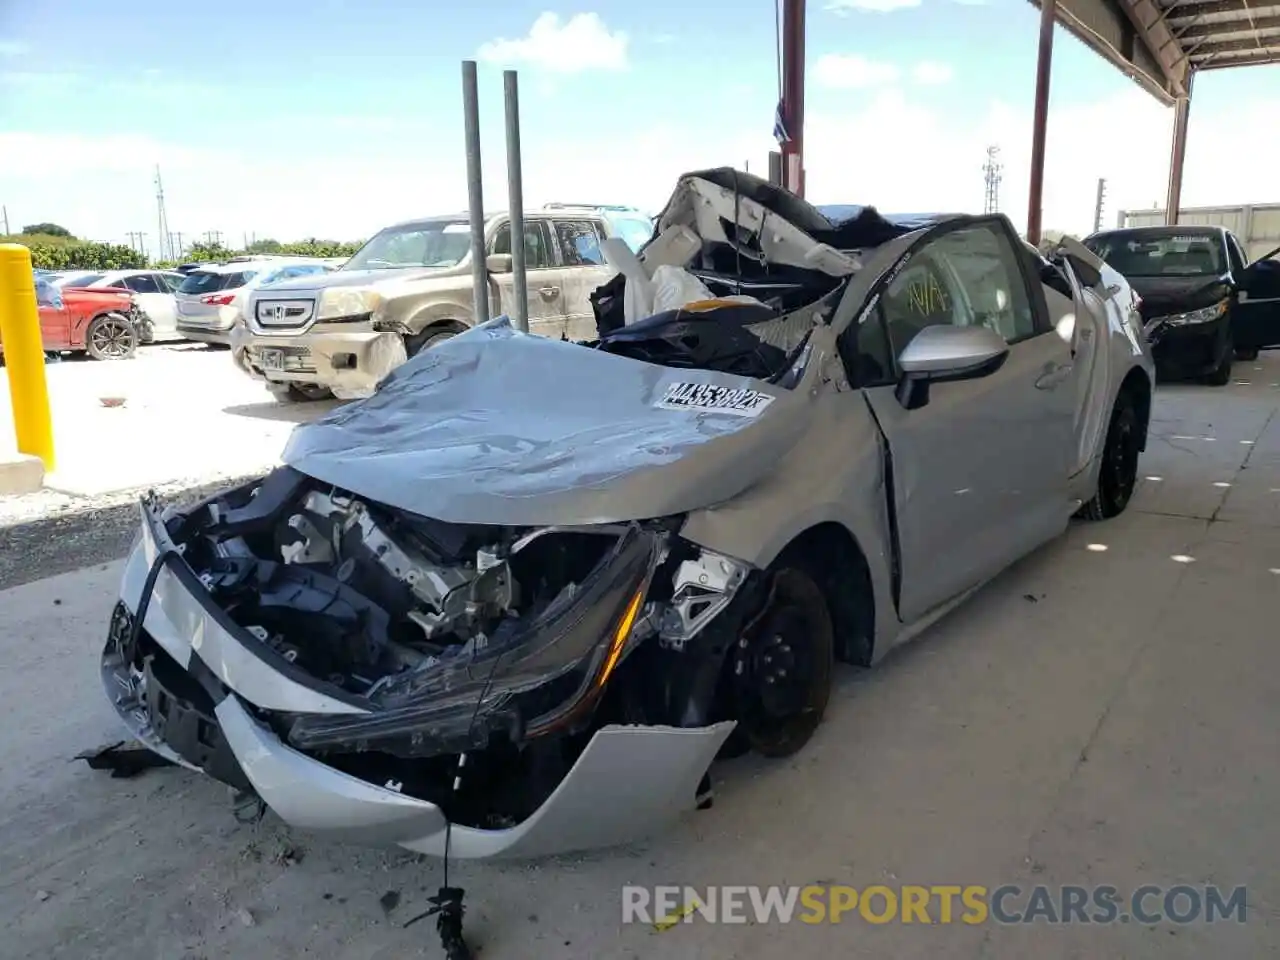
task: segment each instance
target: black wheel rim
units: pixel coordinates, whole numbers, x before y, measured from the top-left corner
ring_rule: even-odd
[[[821,590],[805,575],[791,569],[777,572],[769,603],[736,643],[731,665],[737,694],[737,717],[740,725],[754,745],[782,750],[786,744],[805,740],[818,724],[825,701],[831,666],[822,659],[830,654],[830,624]]]
[[[1126,506],[1133,493],[1136,481],[1137,464],[1140,455],[1136,420],[1131,409],[1126,406],[1119,413],[1111,427],[1108,438],[1101,486],[1104,498],[1112,513],[1118,512]]]
[[[91,342],[98,354],[106,358],[117,359],[127,356],[132,350],[134,343],[134,332],[126,322],[111,318],[106,318],[96,323],[91,334]]]

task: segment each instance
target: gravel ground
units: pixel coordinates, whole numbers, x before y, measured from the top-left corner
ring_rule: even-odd
[[[199,481],[177,481],[152,487],[132,489],[97,497],[75,497],[47,490],[20,497],[0,497],[0,590],[124,556],[138,529],[137,498],[151,488],[167,500],[191,502],[257,475],[251,475]]]

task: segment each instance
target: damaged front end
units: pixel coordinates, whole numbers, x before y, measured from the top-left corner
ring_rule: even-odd
[[[717,719],[714,701],[725,643],[692,644],[737,596],[751,572],[739,562],[701,550],[678,537],[680,518],[567,527],[516,527],[447,523],[382,505],[284,468],[181,512],[142,502],[142,534],[127,567],[102,664],[108,692],[133,735],[159,754],[257,796],[290,824],[441,855],[451,829],[451,854],[464,857],[533,856],[626,842],[651,832],[693,805],[699,783],[735,724]]]

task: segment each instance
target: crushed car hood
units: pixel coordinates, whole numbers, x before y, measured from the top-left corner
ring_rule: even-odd
[[[743,377],[707,371],[672,369],[610,354],[573,343],[519,333],[502,317],[434,347],[393,371],[373,395],[295,429],[284,451],[285,463],[320,480],[390,506],[449,522],[512,525],[570,525],[656,518],[712,505],[737,495],[765,475],[801,435],[808,403],[804,395]]]
[[[1190,276],[1126,277],[1132,287],[1142,299],[1140,310],[1144,319],[1193,310],[1212,305],[1230,293],[1229,276],[1220,277]]]

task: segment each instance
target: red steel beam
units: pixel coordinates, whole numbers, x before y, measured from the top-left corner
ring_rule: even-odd
[[[1041,239],[1042,217],[1042,202],[1047,125],[1053,41],[1056,9],[1056,0],[1041,0],[1041,11],[1035,95],[1029,195],[1026,238],[1032,245],[1038,245]]]
[[[1166,225],[1177,225],[1179,213],[1188,127],[1190,100],[1194,77],[1193,71],[1187,77],[1187,95],[1178,99],[1176,103],[1166,204]]]
[[[783,186],[800,196],[804,196],[804,104],[805,70],[805,14],[806,0],[783,0],[782,53],[782,77],[783,121],[790,139],[781,145]]]

